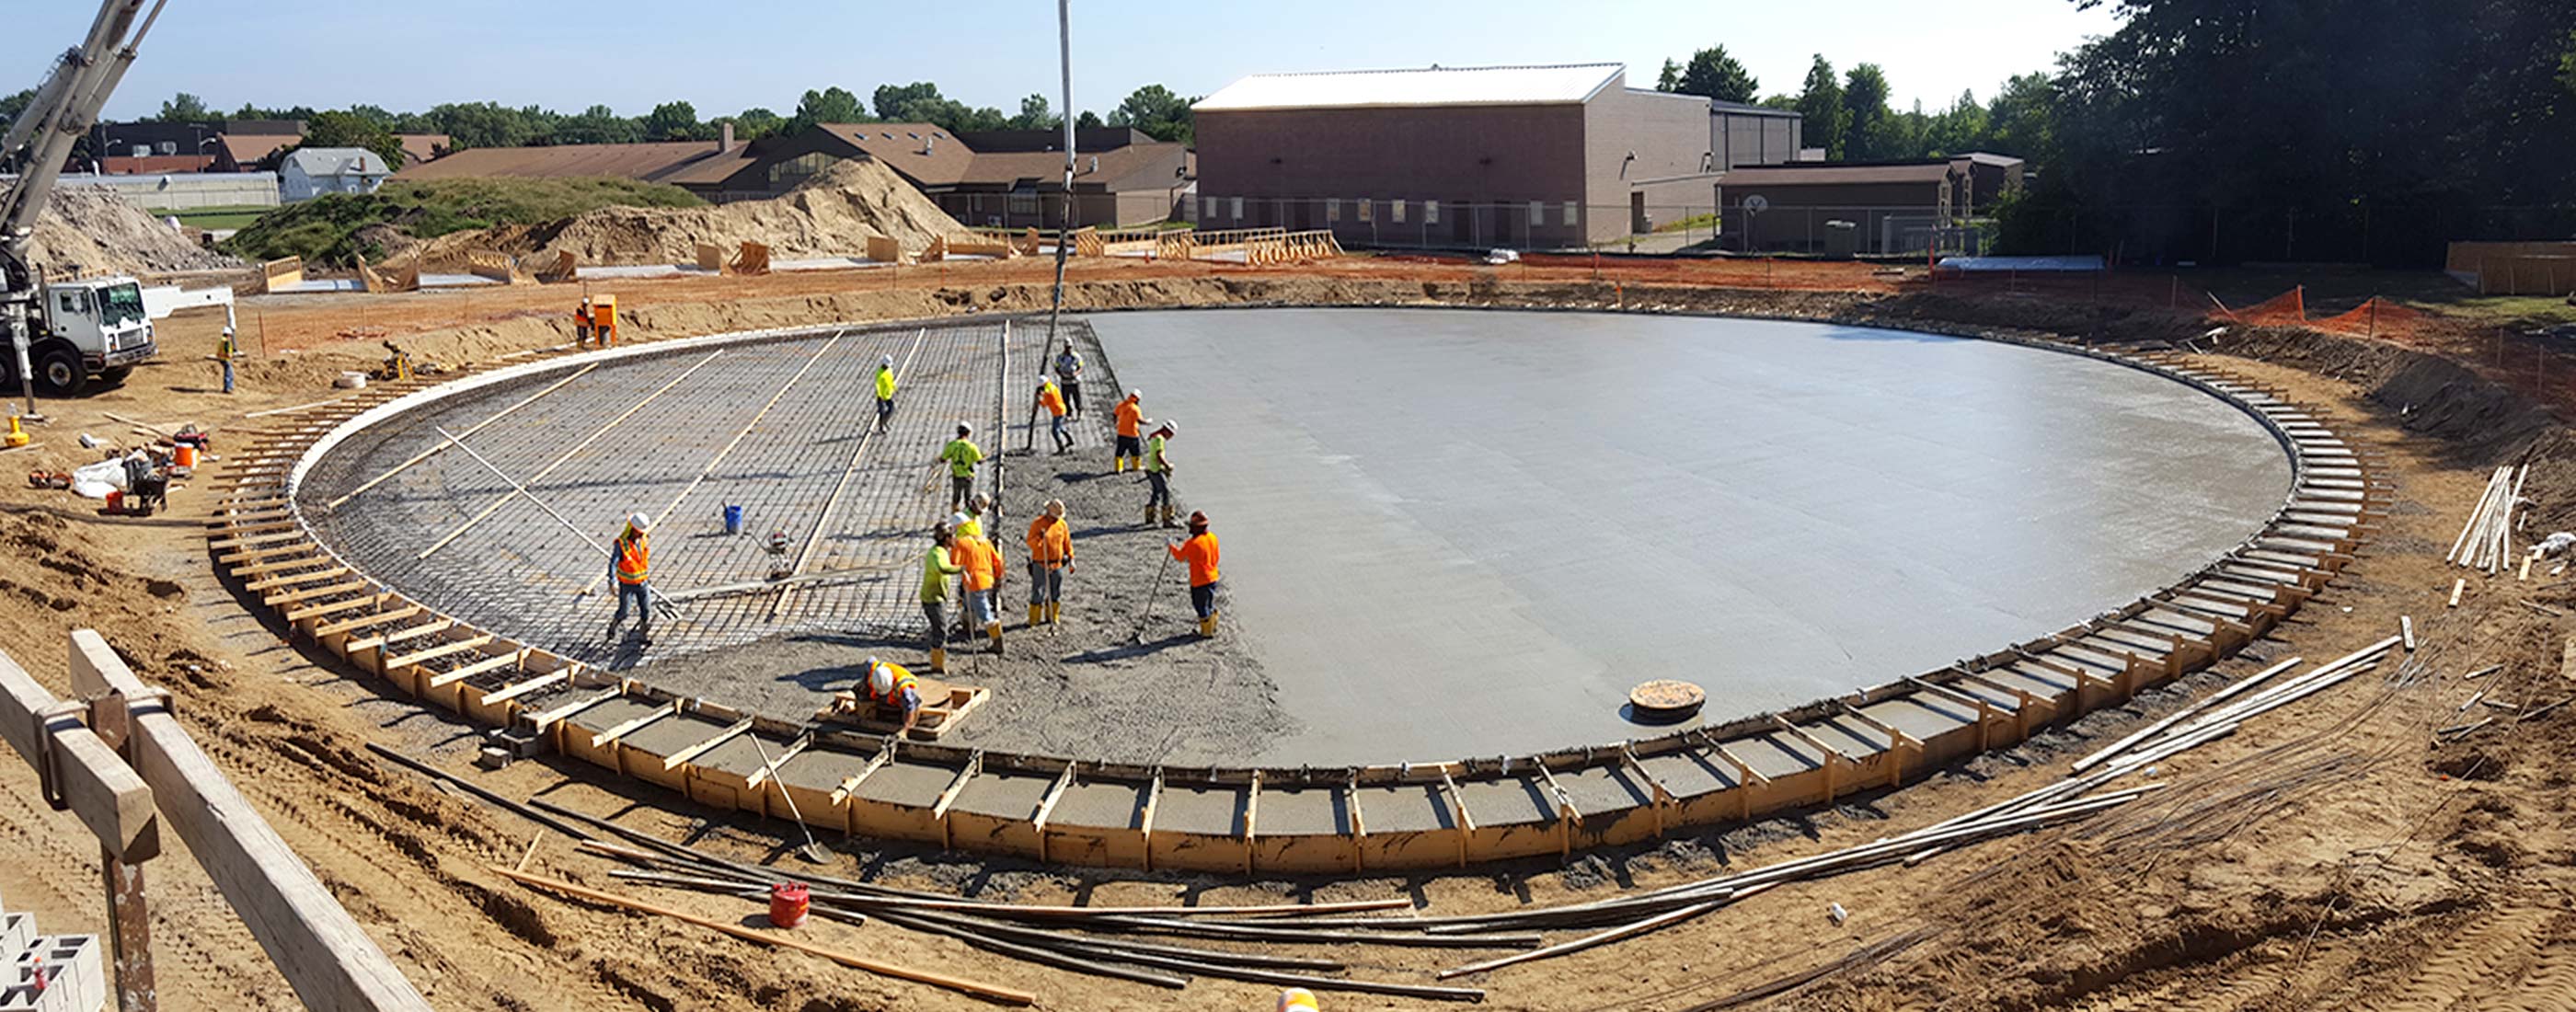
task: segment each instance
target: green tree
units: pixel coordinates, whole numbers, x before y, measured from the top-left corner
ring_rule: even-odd
[[[668,141],[701,140],[714,136],[706,125],[700,123],[694,106],[686,101],[673,101],[658,105],[642,119],[640,130],[645,140]]]
[[[1763,108],[1791,112],[1798,111],[1797,97],[1783,94],[1775,94],[1764,97],[1756,104]]]
[[[643,139],[642,127],[637,120],[617,115],[610,107],[603,104],[591,106],[578,114],[565,117],[555,127],[553,134],[554,144],[585,144],[630,143]]]
[[[835,86],[818,91],[812,90],[805,92],[796,109],[779,132],[790,135],[800,134],[820,123],[867,122],[870,118],[854,93]]]
[[[1988,110],[1976,100],[1972,92],[1963,92],[1951,105],[1925,122],[1921,156],[1946,156],[1977,150],[1988,145],[1991,134],[1991,118]]]
[[[1846,158],[1853,160],[1880,160],[1898,157],[1894,152],[1899,142],[1888,103],[1891,89],[1881,68],[1873,63],[1860,63],[1847,72],[1843,89],[1844,122],[1843,139]]]
[[[729,119],[734,124],[737,140],[746,141],[779,134],[787,120],[766,107],[752,107]],[[720,124],[728,120],[719,118],[715,123]]]
[[[201,98],[193,93],[179,92],[172,98],[163,102],[158,113],[153,119],[165,122],[198,122],[210,119],[212,115]]]
[[[306,121],[306,132],[301,142],[286,149],[290,151],[306,147],[321,148],[363,148],[382,156],[390,167],[399,168],[405,163],[400,140],[380,122],[359,113],[347,111],[324,111],[316,114]]]
[[[561,117],[533,106],[515,109],[488,102],[442,104],[432,108],[425,117],[434,128],[430,132],[447,133],[456,149],[521,146],[544,142],[551,137],[554,122]]]
[[[1657,81],[1656,90],[1666,92],[1679,92],[1682,69],[1680,63],[1668,58],[1662,64]]]
[[[1195,100],[1182,98],[1159,83],[1137,88],[1108,115],[1107,125],[1133,127],[1158,140],[1188,142],[1194,138],[1193,114],[1190,107]]]
[[[1031,94],[1021,100],[1019,114],[1010,118],[1008,126],[1014,129],[1050,129],[1062,126],[1062,118],[1053,112],[1049,100],[1042,94]]]
[[[906,85],[881,85],[872,93],[872,105],[879,120],[926,122],[906,116],[908,106],[917,108],[924,103],[937,103],[946,101],[935,84],[930,82],[916,82]]]
[[[1796,108],[1802,115],[1805,146],[1825,149],[1828,158],[1838,160],[1845,157],[1845,140],[1851,114],[1844,104],[1844,93],[1834,68],[1821,54],[1815,54],[1802,91],[1796,101]]]
[[[2559,59],[2559,79],[2571,93],[2576,93],[2576,29],[2571,29],[2567,41],[2567,50]]]
[[[34,89],[30,88],[0,97],[0,128],[11,123],[31,105],[34,97]]]
[[[1095,112],[1086,110],[1080,113],[1076,120],[1076,128],[1080,130],[1101,128],[1106,125],[1103,119]]]
[[[1659,90],[1703,96],[1724,101],[1744,103],[1753,101],[1759,90],[1758,81],[1720,45],[1696,51],[1668,87],[1659,79]],[[1671,66],[1668,60],[1667,76]]]

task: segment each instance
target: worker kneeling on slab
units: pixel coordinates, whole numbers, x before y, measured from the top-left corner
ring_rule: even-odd
[[[1143,468],[1149,483],[1149,497],[1144,508],[1144,522],[1148,525],[1156,524],[1158,506],[1160,526],[1167,528],[1176,528],[1175,511],[1169,488],[1169,480],[1172,469],[1167,450],[1168,440],[1176,435],[1176,421],[1166,420],[1154,429],[1144,445]]]
[[[1068,524],[1064,520],[1065,506],[1061,500],[1049,500],[1031,524],[1025,538],[1029,554],[1029,570],[1032,580],[1029,608],[1029,624],[1033,627],[1043,623],[1051,624],[1059,620],[1063,574],[1072,567],[1073,556]]]
[[[920,604],[928,622],[927,652],[930,671],[945,672],[946,608],[949,592],[948,577],[960,575],[963,568],[953,560],[954,533],[950,525],[943,523],[933,527],[932,544],[925,554],[919,593]]]
[[[855,688],[869,706],[879,709],[899,711],[901,730],[907,733],[914,728],[922,702],[917,677],[901,666],[870,656],[864,661],[862,674]]]
[[[1167,551],[1172,558],[1185,562],[1189,571],[1191,601],[1199,621],[1198,630],[1201,636],[1211,637],[1215,635],[1218,618],[1216,599],[1220,577],[1218,540],[1210,531],[1209,521],[1204,512],[1194,512],[1188,518],[1189,537],[1184,541],[1167,542]]]
[[[639,613],[638,636],[643,644],[650,645],[652,616],[648,585],[649,575],[649,545],[646,532],[651,521],[638,511],[630,516],[625,527],[617,537],[612,550],[612,573],[616,582],[618,598],[616,609],[605,635],[606,640],[614,642],[631,603]]]

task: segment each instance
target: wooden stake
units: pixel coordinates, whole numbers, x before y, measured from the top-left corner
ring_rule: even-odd
[[[2447,607],[2455,608],[2460,604],[2465,585],[2465,578],[2456,578],[2449,594]]]

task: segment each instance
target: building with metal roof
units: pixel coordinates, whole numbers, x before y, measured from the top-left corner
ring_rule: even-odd
[[[1623,64],[1579,63],[1534,66],[1442,67],[1251,75],[1193,104],[1199,161],[1198,220],[1202,228],[1330,229],[1347,245],[1559,248],[1607,241],[1716,211],[1716,180],[1730,165],[1781,163],[1796,157],[1800,140],[1797,114],[1762,109],[1758,116],[1699,97],[1627,87]]]
[[[364,148],[301,148],[288,153],[281,161],[279,171],[281,194],[286,202],[293,203],[332,193],[359,194],[374,192],[394,172],[383,156]]]

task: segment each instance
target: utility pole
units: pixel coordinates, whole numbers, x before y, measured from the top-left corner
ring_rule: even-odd
[[[1075,206],[1073,188],[1076,172],[1076,141],[1075,118],[1071,88],[1069,0],[1058,0],[1061,90],[1064,107],[1061,112],[1064,135],[1063,208],[1060,216],[1055,255],[1053,292],[1046,336],[1036,368],[1041,372],[1050,367],[1065,293],[1065,275],[1070,242],[1071,219]],[[1029,413],[1029,436],[1025,448],[1033,451],[1038,406],[1033,398]],[[996,448],[1000,448],[1003,434],[996,433]]]

